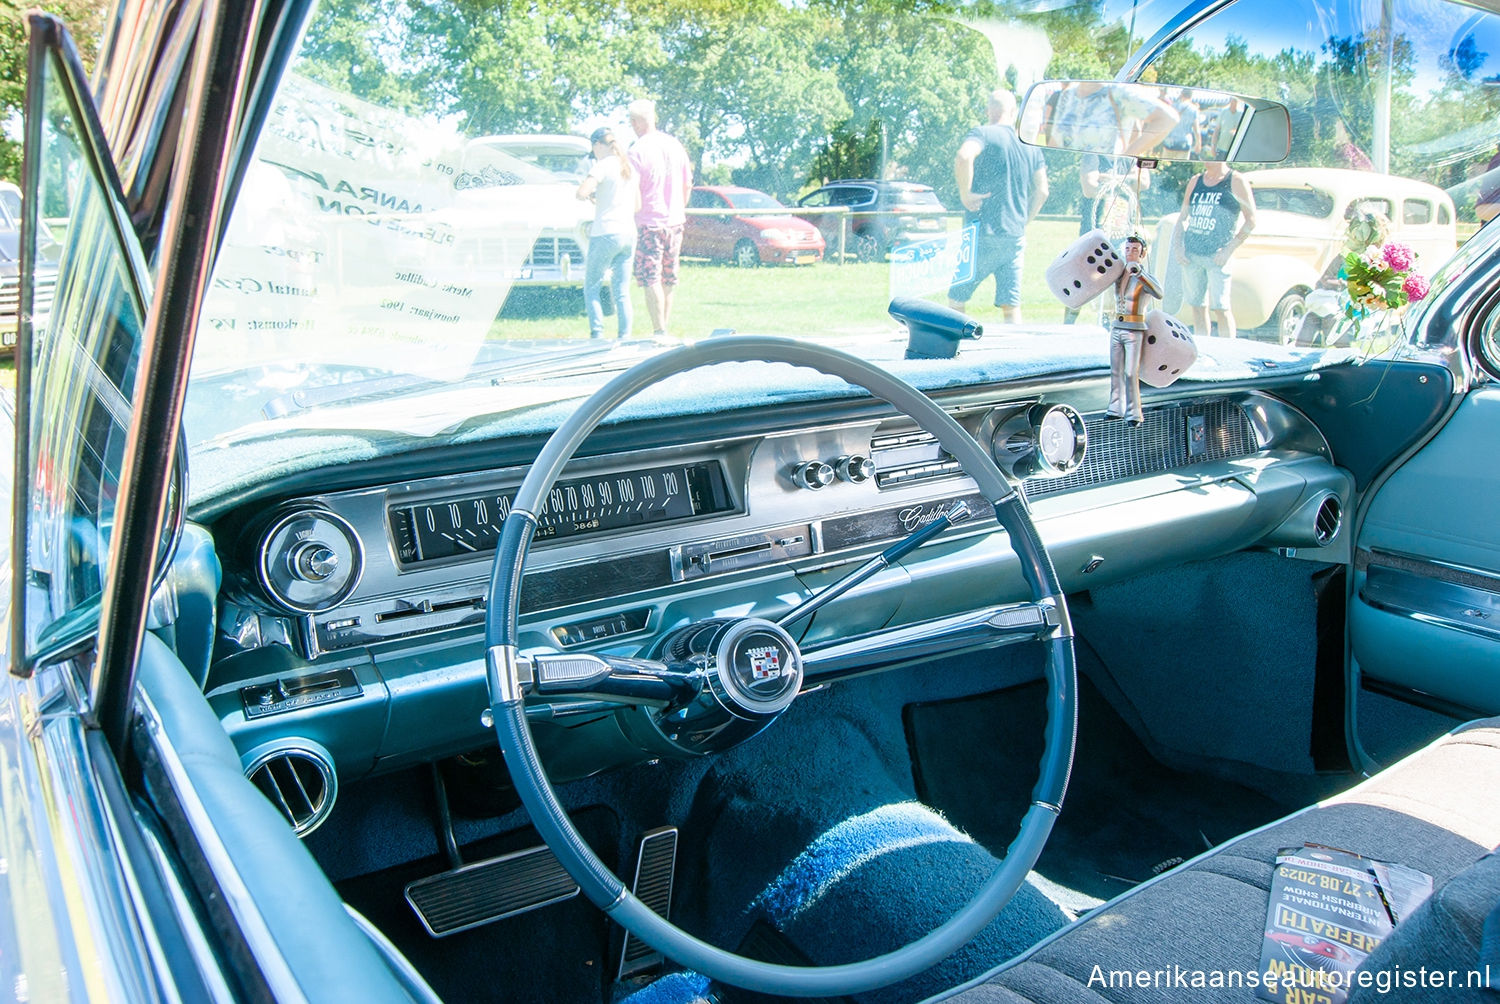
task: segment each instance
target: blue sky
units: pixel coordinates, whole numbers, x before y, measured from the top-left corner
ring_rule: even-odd
[[[1253,51],[1271,55],[1288,47],[1315,52],[1328,35],[1350,35],[1378,27],[1382,14],[1382,0],[1238,0],[1193,32],[1195,46],[1222,49],[1226,36],[1245,38]],[[1500,75],[1500,20],[1491,15],[1479,16],[1470,8],[1444,0],[1391,0],[1395,30],[1417,46],[1419,88],[1435,86],[1440,76],[1442,59],[1454,44],[1469,35],[1478,51],[1489,54],[1480,71],[1480,76]],[[1144,40],[1181,6],[1181,0],[1105,0],[1106,17],[1128,23],[1134,9],[1137,40]]]

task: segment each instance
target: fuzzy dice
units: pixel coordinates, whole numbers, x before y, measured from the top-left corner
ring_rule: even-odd
[[[1141,348],[1140,380],[1153,387],[1162,388],[1171,385],[1197,358],[1196,346],[1190,329],[1176,318],[1158,309],[1146,313],[1146,330]]]
[[[1123,257],[1111,243],[1103,230],[1095,229],[1081,236],[1049,265],[1045,273],[1045,281],[1056,298],[1067,307],[1077,309],[1114,285],[1124,269]]]

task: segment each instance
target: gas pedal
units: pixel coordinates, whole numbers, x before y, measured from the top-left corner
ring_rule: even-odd
[[[641,839],[632,891],[645,905],[664,919],[668,919],[673,888],[678,832],[675,827],[665,827],[647,832]],[[622,980],[651,971],[661,966],[663,958],[659,952],[627,932],[622,949],[618,980]]]
[[[412,882],[405,887],[405,897],[430,935],[437,939],[575,897],[581,890],[546,846],[537,846],[484,861],[470,864]]]

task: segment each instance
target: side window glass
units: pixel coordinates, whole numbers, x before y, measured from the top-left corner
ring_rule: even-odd
[[[55,261],[56,283],[49,308],[33,293],[23,307],[17,376],[19,445],[24,456],[17,469],[17,487],[28,499],[14,545],[16,637],[29,665],[40,654],[92,633],[97,625],[97,604],[107,585],[109,551],[140,352],[143,320],[140,258],[96,145],[88,140],[99,133],[80,111],[77,73],[69,73],[58,50],[38,50],[34,44],[27,144],[22,262],[32,277]]]
[[[814,192],[802,199],[799,203],[800,206],[811,208],[823,208],[828,206],[830,202],[828,192],[820,190]]]
[[[1382,215],[1388,220],[1394,220],[1394,203],[1389,199],[1381,197],[1369,196],[1360,198],[1355,200],[1356,211],[1364,214],[1373,213]]]
[[[1413,225],[1428,224],[1432,222],[1433,214],[1433,207],[1431,203],[1420,200],[1404,200],[1402,207],[1402,220],[1404,224]]]

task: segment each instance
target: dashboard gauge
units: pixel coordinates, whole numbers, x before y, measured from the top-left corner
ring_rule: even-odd
[[[621,529],[642,528],[654,524],[726,512],[733,508],[719,463],[708,462],[615,473],[556,482],[547,494],[537,515],[536,541]],[[403,565],[490,553],[496,548],[503,522],[510,512],[516,488],[395,506],[388,510],[389,525],[397,556]]]
[[[362,571],[363,552],[359,539],[347,521],[326,510],[308,508],[286,513],[271,524],[262,536],[259,548],[258,573],[261,584],[271,599],[287,609],[300,613],[314,613],[328,609],[342,601],[357,585]]]
[[[1081,464],[1086,450],[1087,440],[1086,426],[1080,414],[1070,406],[1061,404],[1051,405],[1040,404],[1033,407],[1028,414],[1036,447],[1034,476],[1056,477],[1070,473]]]

